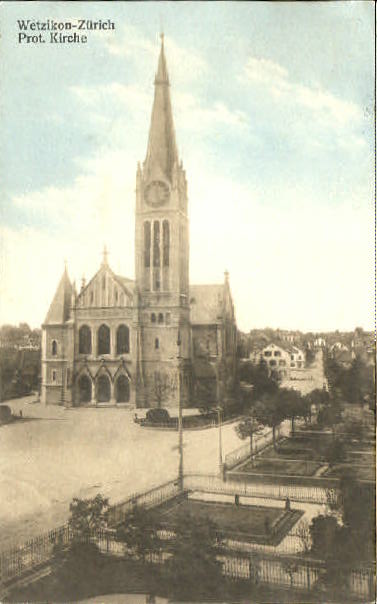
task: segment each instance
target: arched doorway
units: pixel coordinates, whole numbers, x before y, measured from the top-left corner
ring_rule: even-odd
[[[104,402],[108,402],[110,401],[111,391],[110,381],[107,375],[100,375],[97,381],[97,400],[99,403]]]
[[[92,383],[90,378],[86,375],[82,375],[79,379],[78,383],[79,395],[79,403],[82,404],[90,402],[92,398]]]
[[[116,399],[117,403],[128,402],[130,398],[130,387],[128,378],[124,375],[120,375],[117,380],[116,383]]]

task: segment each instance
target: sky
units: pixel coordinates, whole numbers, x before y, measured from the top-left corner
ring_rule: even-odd
[[[100,266],[104,243],[109,249],[109,264],[116,273],[134,278],[134,218],[136,165],[145,158],[161,32],[163,28],[178,148],[188,179],[190,227],[190,283],[219,283],[228,269],[240,330],[269,327],[310,331],[350,330],[357,326],[374,329],[374,4],[370,1],[309,3],[235,2],[4,2],[0,7],[2,18],[0,88],[0,324],[27,322],[33,327],[41,326],[67,261],[70,278],[80,285],[83,274],[89,280]],[[112,19],[116,29],[102,32],[89,31],[87,44],[50,44],[48,31],[45,43],[18,43],[19,19],[66,21]]]

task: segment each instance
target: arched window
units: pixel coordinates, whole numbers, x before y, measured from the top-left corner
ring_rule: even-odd
[[[108,326],[106,325],[101,325],[98,331],[97,338],[98,336],[98,342],[97,351],[98,355],[107,354],[111,353],[110,352],[110,330]]]
[[[55,340],[53,340],[51,346],[51,350],[52,356],[56,356],[57,354],[57,341]]]
[[[94,301],[94,294],[92,290],[90,293],[90,304],[93,305]]]
[[[163,315],[164,314],[160,313],[158,315],[158,323],[161,324],[163,323],[164,319]]]
[[[156,220],[153,225],[153,266],[156,267],[160,267],[160,223]]]
[[[84,326],[80,327],[79,334],[79,353],[82,354],[90,354],[92,350],[91,331],[91,329],[86,325],[82,325]]]
[[[146,267],[150,267],[150,258],[151,236],[151,226],[150,222],[145,222],[144,225],[144,266]]]
[[[153,313],[151,315],[151,321],[152,323],[156,323],[156,315],[157,314]]]
[[[114,292],[114,296],[115,302],[117,305],[118,299],[118,291],[115,287]]]
[[[157,338],[155,338],[155,349],[159,349],[159,339]]]
[[[169,266],[169,256],[170,240],[170,236],[169,223],[166,219],[163,223],[163,266]]]
[[[129,343],[129,328],[125,325],[120,325],[117,330],[117,353],[118,355],[126,353],[129,353],[130,348]]]

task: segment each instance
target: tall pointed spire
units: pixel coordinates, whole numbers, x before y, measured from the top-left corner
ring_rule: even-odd
[[[170,96],[170,86],[164,49],[164,34],[161,34],[161,46],[157,71],[154,84],[155,90],[147,152],[144,164],[144,169],[146,172],[147,179],[164,177],[171,181],[174,165],[178,163],[178,159]]]
[[[64,271],[46,317],[44,324],[64,324],[69,319],[73,289],[69,279],[66,261],[65,264]]]

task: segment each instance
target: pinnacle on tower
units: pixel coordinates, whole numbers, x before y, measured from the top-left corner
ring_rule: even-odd
[[[161,46],[157,71],[154,82],[155,90],[147,152],[144,164],[144,168],[147,179],[164,177],[171,182],[174,165],[178,163],[178,154],[176,144],[170,96],[170,87],[165,55],[164,48],[164,35],[161,33]]]
[[[108,264],[108,251],[106,245],[104,245],[103,252],[103,257],[102,264],[103,266],[107,266]]]

